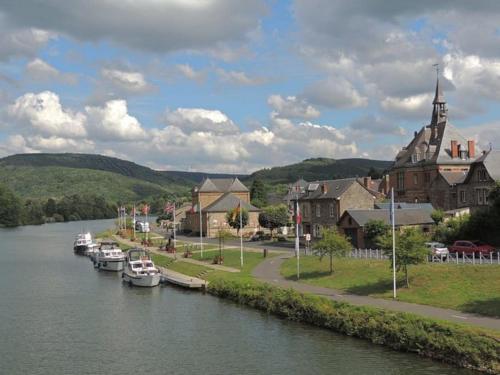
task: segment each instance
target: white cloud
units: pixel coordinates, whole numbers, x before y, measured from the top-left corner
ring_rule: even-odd
[[[401,136],[406,134],[405,129],[400,126],[396,125],[391,121],[382,118],[377,116],[369,115],[358,118],[349,124],[349,128],[353,130],[355,134],[356,138],[361,138],[366,136],[366,133],[369,133],[371,139],[375,135],[386,135],[388,134]]]
[[[147,134],[139,122],[136,118],[128,114],[127,102],[124,100],[112,100],[105,103],[104,107],[94,106],[90,106],[84,107],[88,117],[88,123],[89,133],[96,139],[108,141],[135,141],[145,139]]]
[[[49,91],[45,91],[37,94],[33,93],[28,93],[16,99],[15,103],[8,106],[7,112],[9,117],[22,127],[29,128],[48,136],[57,136],[64,137],[81,138],[86,136],[85,121],[85,117],[82,113],[63,108],[60,102],[58,95]]]
[[[296,96],[291,96],[283,97],[280,95],[272,95],[268,97],[267,103],[274,109],[272,115],[273,117],[294,118],[310,119],[319,117],[321,112],[311,105],[304,99],[297,98]]]
[[[217,134],[233,134],[239,132],[239,128],[225,114],[218,110],[211,110],[200,108],[179,108],[174,111],[170,111],[166,113],[165,118],[166,124],[179,128],[186,133],[197,132],[209,132]]]
[[[77,139],[79,140],[54,136],[48,137],[43,137],[39,135],[34,136],[29,136],[25,138],[29,147],[38,151],[55,152],[86,152],[93,151],[95,147],[94,142],[89,140],[83,139]]]
[[[127,93],[134,93],[138,94],[150,91],[152,87],[146,80],[143,74],[139,72],[127,71],[116,69],[111,69],[103,68],[101,72],[102,77],[110,83],[114,88]]]
[[[191,80],[193,80],[197,82],[203,82],[206,78],[206,72],[200,70],[196,70],[188,64],[179,64],[177,65],[176,66],[177,70],[185,77]]]
[[[35,28],[31,28],[29,27],[24,29],[10,28],[7,27],[6,17],[0,13],[0,60],[7,60],[13,57],[31,57],[35,56],[39,49],[46,45],[47,43],[53,35],[49,32]]]
[[[330,78],[326,80],[317,82],[305,89],[304,95],[310,102],[332,108],[347,109],[367,106],[368,102],[368,98],[360,94],[353,84],[344,78],[339,77],[337,78]]]
[[[381,105],[382,108],[387,111],[393,113],[406,117],[423,118],[431,113],[432,107],[433,95],[429,93],[430,94],[422,94],[403,98],[393,97],[387,97],[382,100]]]
[[[223,82],[231,84],[247,86],[251,86],[263,84],[267,82],[266,78],[260,77],[249,77],[245,72],[241,71],[227,71],[221,68],[220,68],[215,71],[219,77],[219,79]]]
[[[67,73],[62,73],[54,67],[46,62],[39,58],[35,58],[26,65],[26,71],[28,75],[31,79],[47,82],[47,81],[58,80],[64,83],[71,84],[77,84],[77,79],[75,75]]]

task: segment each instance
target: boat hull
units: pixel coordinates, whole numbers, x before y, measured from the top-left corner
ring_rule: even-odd
[[[87,245],[76,245],[75,244],[74,249],[75,254],[84,255],[85,255],[86,251],[87,251],[88,247]]]
[[[123,273],[123,280],[128,283],[135,286],[144,287],[154,287],[160,284],[160,274],[150,275],[129,275],[127,272]]]
[[[95,267],[101,270],[119,272],[117,271],[122,271],[124,268],[124,260],[102,260],[98,259],[95,263]]]

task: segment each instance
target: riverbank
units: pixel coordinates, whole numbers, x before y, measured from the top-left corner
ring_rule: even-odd
[[[194,271],[191,264],[179,260],[175,261],[165,254],[156,253],[155,262],[165,262],[166,266],[181,272],[184,266],[186,274],[203,278],[210,282],[207,289],[210,294],[265,311],[278,316],[330,329],[336,332],[368,340],[373,343],[383,345],[399,351],[410,352],[458,366],[494,374],[500,372],[500,334],[479,329],[423,317],[413,314],[362,306],[357,306],[291,290],[277,287],[257,281],[252,272],[265,258],[254,250],[246,254],[246,261],[239,273],[233,273],[210,269],[205,264],[205,269],[199,269],[199,264]],[[239,250],[225,250],[224,255],[230,266],[238,266],[239,258]]]
[[[337,302],[321,297],[299,293],[290,289],[284,289],[261,283],[240,282],[232,280],[213,280],[207,289],[210,294],[265,311],[271,314],[295,321],[308,323],[350,336],[366,339],[375,344],[384,345],[398,351],[410,352],[454,365],[492,374],[500,374],[500,336],[496,337],[486,331],[420,317],[416,315],[366,307],[355,306],[345,303]]]

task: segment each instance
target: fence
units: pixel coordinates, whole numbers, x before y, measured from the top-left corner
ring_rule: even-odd
[[[462,264],[484,265],[491,264],[496,264],[500,265],[500,251],[496,252],[491,252],[486,255],[481,254],[477,255],[473,253],[472,254],[458,253],[451,253],[447,256],[442,257],[433,255],[428,257],[428,262],[433,263]],[[389,259],[389,256],[385,255],[384,251],[379,249],[354,249],[346,255],[348,258],[361,259],[372,259],[385,260]]]

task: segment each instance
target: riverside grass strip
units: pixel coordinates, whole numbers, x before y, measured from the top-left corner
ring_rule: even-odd
[[[421,317],[416,315],[368,307],[356,306],[347,303],[332,301],[321,297],[299,293],[293,290],[276,287],[263,283],[214,280],[209,285],[207,290],[210,294],[231,300],[237,303],[250,306],[287,319],[303,322],[330,329],[338,333],[369,340],[373,343],[387,346],[398,351],[411,352],[448,363],[460,367],[469,368],[492,374],[500,374],[500,337],[483,330]]]

